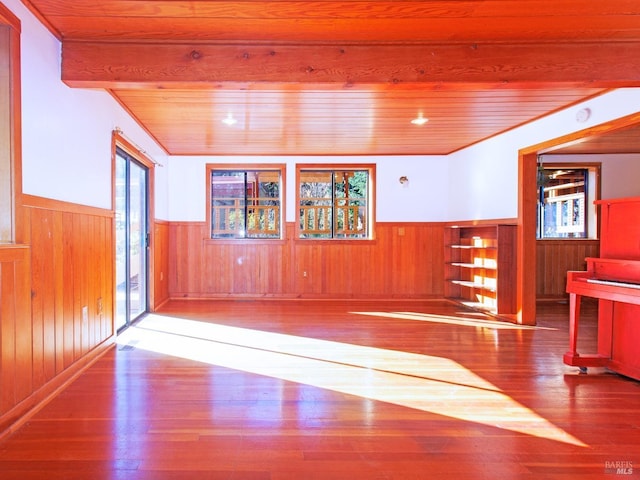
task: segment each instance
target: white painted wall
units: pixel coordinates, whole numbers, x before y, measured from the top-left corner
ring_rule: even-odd
[[[616,90],[558,112],[458,152],[450,156],[450,195],[447,216],[451,221],[464,220],[512,218],[517,217],[518,196],[517,167],[519,150],[531,146],[628,115],[640,111],[640,87]],[[587,122],[579,123],[576,119],[576,113],[583,108],[591,108],[592,114]],[[609,177],[608,182],[617,182],[615,178]]]
[[[289,157],[213,157],[209,156],[183,157],[175,156],[170,158],[169,177],[169,192],[170,198],[169,219],[173,221],[204,221],[206,217],[206,195],[205,172],[207,163],[266,163],[286,163],[286,220],[293,223],[296,218],[296,205],[295,178],[296,164],[310,163],[323,164],[331,163],[376,164],[376,216],[378,222],[393,222],[446,221],[446,203],[449,196],[448,187],[448,163],[446,157],[436,156],[429,157],[407,156],[378,157],[370,156],[342,157],[338,156],[324,157],[311,156]],[[402,188],[399,182],[399,176],[407,176],[410,181],[409,188]]]
[[[23,193],[107,209],[111,208],[111,132],[117,125],[137,145],[160,163],[166,163],[165,155],[159,147],[120,106],[108,93],[97,90],[71,89],[62,83],[60,68],[60,44],[18,0],[1,0],[21,21],[21,38]],[[156,168],[156,217],[166,218],[168,212],[167,189],[167,169]]]

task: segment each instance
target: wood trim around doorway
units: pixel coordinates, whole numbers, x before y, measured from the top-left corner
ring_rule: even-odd
[[[537,156],[542,153],[550,153],[563,146],[581,139],[605,134],[635,125],[640,125],[640,112],[639,112],[576,132],[521,149],[519,153],[518,168],[518,223],[517,246],[517,307],[518,311],[517,322],[526,325],[534,325],[536,320],[536,218],[536,176]]]

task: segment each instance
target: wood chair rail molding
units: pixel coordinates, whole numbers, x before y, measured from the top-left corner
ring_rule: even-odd
[[[113,217],[114,215],[113,210],[80,204],[28,194],[23,194],[22,197],[24,207],[36,208],[46,210],[51,210],[88,215],[108,217]]]

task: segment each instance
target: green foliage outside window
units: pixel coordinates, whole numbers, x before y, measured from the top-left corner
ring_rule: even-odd
[[[309,238],[326,239],[347,238],[353,239],[362,238],[368,238],[368,196],[369,174],[368,170],[302,170],[300,174],[299,193],[300,203],[299,208],[300,238]]]
[[[281,238],[280,219],[280,172],[276,170],[211,170],[211,238]]]

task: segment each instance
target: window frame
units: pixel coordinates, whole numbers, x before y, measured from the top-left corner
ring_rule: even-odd
[[[376,191],[376,164],[372,163],[352,164],[354,163],[343,164],[339,163],[323,164],[303,164],[296,164],[295,201],[296,201],[295,210],[295,240],[301,242],[321,242],[338,243],[342,242],[351,244],[356,243],[365,243],[375,241],[375,231],[376,211],[375,207]],[[368,172],[368,177],[366,206],[368,226],[366,237],[358,238],[318,238],[302,237],[302,231],[300,223],[300,215],[301,197],[300,193],[301,175],[304,171],[328,172],[347,171],[364,171]]]
[[[586,237],[568,237],[544,236],[541,227],[540,201],[539,184],[537,188],[538,192],[538,196],[536,204],[537,211],[536,230],[536,239],[539,241],[573,241],[596,240],[599,238],[599,224],[600,220],[594,201],[601,199],[601,163],[597,162],[553,162],[545,163],[541,160],[538,165],[538,171],[543,170],[560,170],[564,169],[573,170],[587,170],[587,177],[588,177],[585,201],[585,223]]]
[[[24,240],[22,213],[22,170],[21,147],[21,107],[20,44],[21,24],[19,19],[0,2],[0,25],[5,32],[6,37],[3,41],[4,47],[1,56],[0,63],[8,67],[4,69],[6,76],[3,80],[3,96],[0,100],[0,110],[6,121],[0,122],[0,147],[4,152],[0,153],[0,172],[6,180],[0,199],[0,245],[20,243]]]
[[[271,243],[284,242],[286,237],[286,164],[276,163],[270,164],[248,164],[240,163],[219,164],[206,164],[206,173],[205,177],[206,191],[206,221],[207,235],[204,240],[208,243],[213,243],[218,244],[225,243],[238,243],[242,244],[259,243]],[[220,238],[211,236],[212,228],[212,203],[211,180],[213,171],[242,171],[246,172],[267,171],[278,171],[280,176],[279,197],[280,202],[279,223],[279,236],[275,238],[245,237],[228,237]]]

